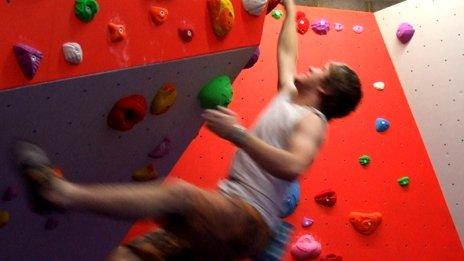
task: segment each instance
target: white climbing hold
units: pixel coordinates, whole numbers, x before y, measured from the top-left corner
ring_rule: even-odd
[[[83,52],[81,47],[78,43],[72,42],[68,42],[64,44],[63,45],[63,51],[65,59],[70,63],[74,64],[78,64],[82,62],[83,58]]]
[[[379,82],[375,82],[373,85],[374,88],[381,91],[382,90],[384,90],[385,86],[384,82],[380,81]]]

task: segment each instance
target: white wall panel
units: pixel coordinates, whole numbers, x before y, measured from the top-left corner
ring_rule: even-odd
[[[413,113],[432,162],[450,211],[462,242],[464,242],[464,98],[464,0],[409,0],[378,12],[375,15],[380,29]],[[396,30],[401,22],[409,22],[416,28],[416,32],[410,43],[406,45],[401,44],[396,37]]]

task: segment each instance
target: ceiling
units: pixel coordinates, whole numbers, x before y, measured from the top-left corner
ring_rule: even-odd
[[[294,0],[297,5],[311,6],[331,8],[344,9],[363,11],[374,12],[404,1],[405,0]]]

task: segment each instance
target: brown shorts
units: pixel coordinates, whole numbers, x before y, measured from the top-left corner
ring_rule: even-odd
[[[266,247],[271,235],[271,231],[257,210],[241,199],[228,197],[217,192],[203,190],[189,184],[185,184],[168,191],[181,202],[180,207],[173,209],[166,208],[162,220],[158,220],[162,228],[137,238],[127,245],[129,249],[143,260],[235,260],[248,257],[259,253]]]

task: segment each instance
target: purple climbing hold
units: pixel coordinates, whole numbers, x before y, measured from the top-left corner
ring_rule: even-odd
[[[19,188],[15,187],[8,186],[3,194],[2,199],[4,201],[11,201],[16,198],[19,194]]]
[[[397,37],[401,43],[405,44],[409,42],[412,38],[415,32],[415,30],[413,26],[411,24],[407,23],[402,23],[397,30],[397,34],[396,32]]]
[[[390,122],[387,120],[383,118],[377,118],[375,122],[376,131],[379,132],[384,132],[388,130],[390,126]]]
[[[59,220],[53,217],[49,217],[51,218],[48,218],[45,224],[45,229],[48,230],[53,230],[58,226],[59,222]]]
[[[344,30],[344,25],[340,23],[335,23],[334,25],[334,29],[337,31],[341,31]]]
[[[354,32],[360,34],[364,31],[364,27],[360,25],[354,25],[356,26],[352,26],[354,27],[352,28]]]
[[[306,217],[303,217],[302,223],[302,227],[307,227],[311,226],[314,222],[314,220],[310,218]]]
[[[326,35],[330,29],[330,23],[325,19],[320,19],[311,24],[311,27],[314,32],[320,35]]]
[[[250,68],[258,61],[260,54],[260,49],[257,47],[255,50],[247,63],[244,67],[244,69],[246,69]]]
[[[149,157],[154,158],[160,158],[168,154],[169,152],[170,139],[166,137],[163,140],[153,151],[149,153]]]
[[[40,63],[43,57],[43,53],[36,49],[29,46],[25,44],[17,44],[13,46],[13,50],[17,58],[19,64],[24,74],[30,79],[32,79],[36,73],[40,65]]]

